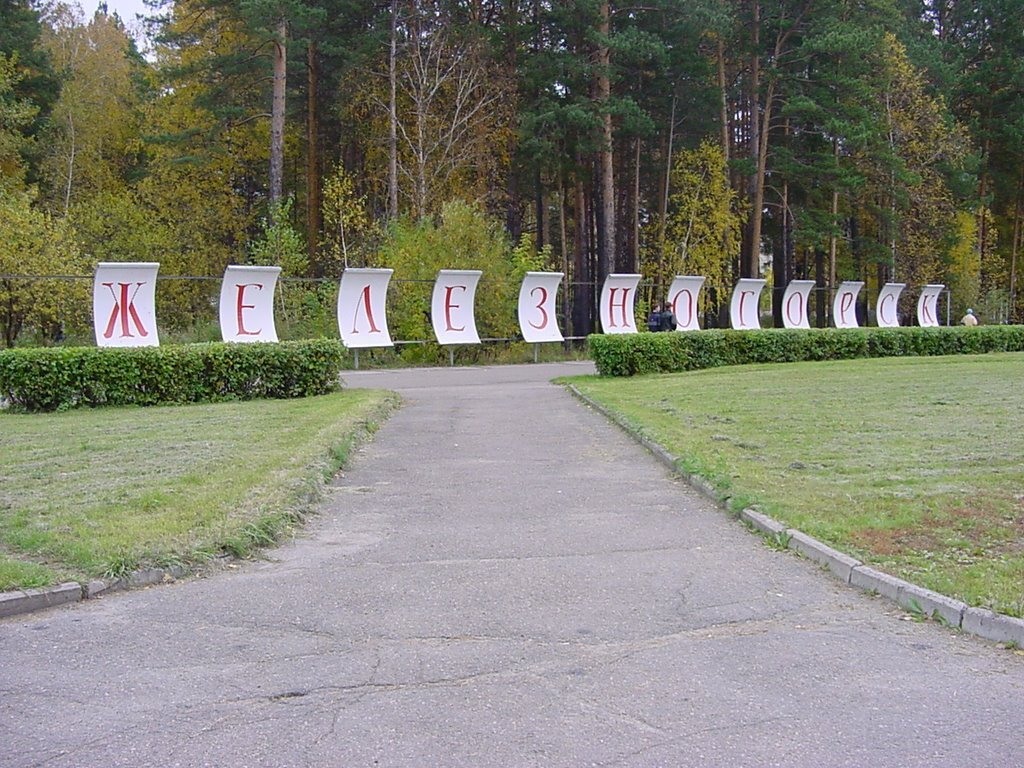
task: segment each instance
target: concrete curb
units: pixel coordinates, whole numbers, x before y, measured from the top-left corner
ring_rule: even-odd
[[[740,519],[762,535],[825,567],[839,581],[864,591],[874,593],[914,613],[984,639],[1024,648],[1024,620],[983,609],[970,607],[962,602],[876,570],[796,529],[787,528],[779,522],[755,509],[746,507],[739,514]],[[705,496],[723,507],[730,497],[716,490],[705,478],[688,473],[680,468],[680,460],[654,441],[643,435],[625,419],[586,396],[570,383],[567,388],[576,398],[602,415],[625,431],[670,469]]]
[[[190,571],[182,566],[173,566],[167,569],[144,569],[133,572],[126,577],[118,579],[94,579],[83,585],[76,582],[68,582],[49,588],[21,590],[0,593],[0,618],[28,613],[70,603],[97,598],[119,591],[174,581],[186,575]]]
[[[57,586],[43,589],[31,589],[12,592],[0,593],[0,618],[6,617],[80,601],[83,597],[82,587],[76,582],[68,582]]]

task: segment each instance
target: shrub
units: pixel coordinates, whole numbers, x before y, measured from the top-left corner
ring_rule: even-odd
[[[1024,326],[984,326],[973,328],[948,327],[944,328],[771,329],[748,331],[711,329],[697,332],[647,333],[612,335],[591,335],[588,340],[590,352],[601,375],[618,376],[676,372],[737,364],[833,360],[864,357],[929,356],[1014,351],[1024,351]]]
[[[51,411],[83,406],[179,404],[234,399],[305,397],[325,393],[337,388],[345,348],[336,339],[291,342],[244,344],[215,343],[173,346],[130,348],[97,348],[93,347],[16,349],[0,351],[0,395],[11,407],[31,411]]]

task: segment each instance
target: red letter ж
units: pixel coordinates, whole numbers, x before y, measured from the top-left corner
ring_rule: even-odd
[[[134,299],[145,282],[130,283],[118,282],[120,297],[113,287],[113,282],[103,283],[101,284],[109,289],[114,300],[114,306],[102,337],[109,339],[113,336],[115,325],[120,317],[121,338],[134,338],[129,326],[129,317],[137,330],[139,336],[146,337],[148,333],[143,326],[138,313],[134,305]],[[129,298],[129,288],[134,285],[135,289]]]

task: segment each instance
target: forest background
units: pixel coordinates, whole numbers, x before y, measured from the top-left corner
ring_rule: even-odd
[[[676,273],[706,275],[705,324],[714,325],[735,278],[763,276],[779,292],[794,277],[818,281],[818,320],[825,321],[828,294],[843,278],[866,281],[864,300],[887,281],[948,284],[956,317],[970,306],[987,322],[1022,322],[1024,304],[1016,287],[1024,221],[1024,45],[1019,0],[652,0],[634,4],[589,0],[184,0],[150,3],[145,56],[118,15],[45,0],[0,0],[0,327],[5,345],[51,343],[88,328],[89,286],[87,279],[97,261],[158,261],[162,276],[218,279],[227,263],[275,263],[300,282],[288,306],[308,331],[330,314],[337,280],[345,266],[388,266],[400,281],[430,280],[439,268],[483,268],[481,333],[514,336],[514,279],[529,268],[565,271],[563,330],[581,336],[595,329],[594,289],[611,272],[642,272],[653,303]],[[202,280],[163,280],[158,293],[161,322],[188,335],[213,316],[212,290]],[[398,291],[395,338],[429,338],[423,291]]]

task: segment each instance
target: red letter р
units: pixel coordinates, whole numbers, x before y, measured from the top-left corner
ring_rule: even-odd
[[[681,289],[673,298],[671,303],[672,311],[676,318],[680,318],[681,314],[678,309],[679,298],[684,294],[687,296],[687,307],[686,320],[682,322],[682,327],[688,327],[692,324],[694,317],[694,304],[693,295],[691,291],[687,289]]]
[[[370,291],[371,291],[371,285],[367,284],[363,289],[361,293],[361,302],[364,308],[367,319],[369,323],[369,333],[381,333],[375,323],[372,311]],[[359,310],[359,303],[357,303],[353,319],[352,333],[355,334],[359,333],[357,325]]]
[[[885,303],[893,299],[893,293],[886,293],[883,297],[878,306],[878,314],[880,319],[885,323],[891,323],[892,319],[885,316]]]
[[[755,294],[751,291],[741,291],[740,295],[739,310],[740,327],[747,327],[744,308],[744,304],[746,296]]]
[[[798,292],[792,294],[786,303],[786,312],[787,318],[791,324],[796,325],[800,324],[803,318],[803,295]],[[798,303],[798,315],[794,318],[792,310],[792,304],[795,299]]]
[[[548,323],[548,314],[544,306],[547,302],[548,294],[547,290],[542,286],[538,286],[531,290],[531,296],[535,296],[539,290],[541,293],[541,300],[535,307],[541,314],[543,319],[539,325],[532,322],[530,322],[530,326],[536,329],[545,329]]]
[[[255,309],[255,305],[243,304],[245,288],[254,287],[262,291],[264,284],[251,283],[253,284],[240,284],[236,285],[237,293],[236,308],[237,328],[238,326],[237,335],[258,335],[261,330],[251,331],[246,330],[244,326],[243,315],[243,309]]]
[[[452,322],[451,311],[453,308],[458,309],[460,305],[451,304],[452,292],[457,288],[463,291],[467,290],[467,286],[462,286],[454,285],[445,287],[446,292],[445,297],[445,309],[446,331],[460,332],[465,330],[465,326],[459,327],[453,327]]]
[[[620,288],[612,287],[609,292],[609,310],[610,328],[618,327],[615,322],[614,317],[614,311],[617,306],[619,308],[622,320],[622,327],[632,327],[626,313],[626,307],[630,288]],[[616,304],[615,299],[616,292],[622,290],[622,299],[620,303]]]
[[[853,303],[854,298],[854,294],[848,292],[844,292],[840,301],[840,314],[843,325],[847,323],[846,314]]]
[[[128,294],[130,283],[118,283],[120,296],[114,291],[112,282],[101,284],[107,287],[114,299],[114,306],[102,337],[108,339],[112,337],[115,325],[120,316],[121,338],[133,338],[129,325],[129,317],[134,324],[140,337],[146,337],[148,333],[143,326],[137,311],[134,306],[134,299],[145,282],[134,283],[135,289],[129,298]]]

